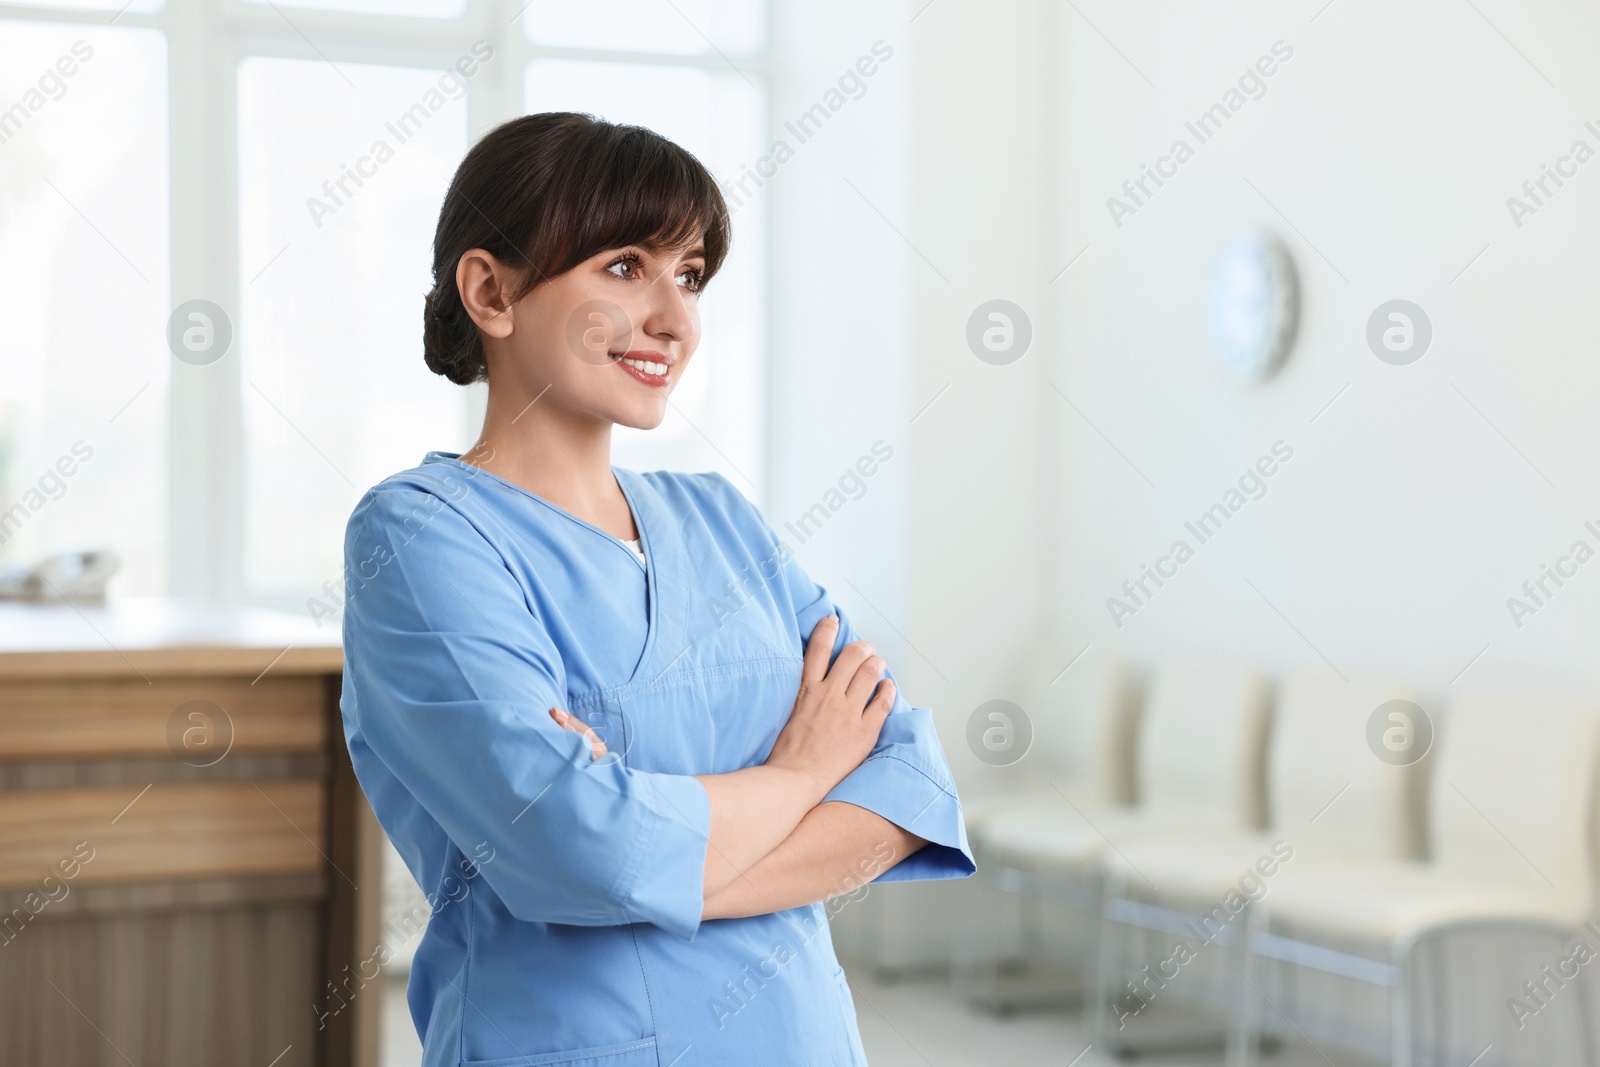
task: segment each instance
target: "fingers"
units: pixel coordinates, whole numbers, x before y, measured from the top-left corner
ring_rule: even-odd
[[[815,626],[808,640],[802,667],[802,680],[811,684],[821,683],[828,673],[828,666],[833,644],[838,632],[839,618],[835,612],[821,618]]]
[[[875,657],[875,647],[865,639],[852,642],[843,647],[828,673],[828,681],[833,684],[841,691],[848,691],[857,673],[868,660]],[[862,703],[866,697],[866,691],[859,693]]]
[[[807,643],[802,670],[802,683],[814,686],[828,680],[843,688],[848,688],[862,663],[875,654],[875,647],[864,639],[845,644],[830,668],[828,661],[841,622],[836,611],[825,616],[815,625]]]
[[[864,707],[871,696],[880,678],[882,678],[887,666],[883,658],[874,654],[865,659],[850,678],[845,689],[854,707]]]
[[[857,640],[846,644],[829,667],[828,661],[841,621],[836,610],[818,621],[808,640],[802,670],[802,686],[816,687],[825,684],[846,694],[856,707],[863,706],[886,668],[884,661],[875,655],[875,647],[867,640]]]
[[[597,759],[608,752],[604,743],[588,725],[561,709],[553,707],[548,710],[552,718],[564,729],[584,735],[589,739],[591,745],[592,759]]]
[[[892,709],[896,694],[896,687],[892,679],[884,678],[878,685],[873,699],[867,706],[864,712],[864,717],[880,726],[887,717]]]

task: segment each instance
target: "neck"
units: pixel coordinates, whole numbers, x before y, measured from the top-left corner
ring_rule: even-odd
[[[589,416],[578,416],[555,405],[550,394],[510,395],[490,389],[483,428],[476,443],[461,458],[590,521],[614,505],[621,493],[611,469],[610,452],[612,423]]]

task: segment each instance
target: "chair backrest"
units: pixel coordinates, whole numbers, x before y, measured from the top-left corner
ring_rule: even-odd
[[[1371,721],[1387,702],[1413,700],[1409,687],[1389,679],[1354,677],[1345,682],[1324,670],[1293,672],[1281,684],[1276,701],[1268,761],[1269,821],[1276,832],[1298,851],[1352,857],[1414,859],[1423,855],[1423,787],[1432,747],[1421,748],[1414,760],[1383,747],[1383,731],[1405,730],[1406,722],[1389,716],[1410,714],[1405,707],[1384,709],[1375,751]]]
[[[1156,668],[1140,715],[1137,770],[1140,802],[1153,810],[1254,828],[1265,826],[1264,766],[1270,719],[1269,693],[1264,677],[1252,668],[1215,662],[1173,661]]]
[[[1126,663],[1117,656],[1091,648],[1064,672],[1052,663],[1058,673],[1040,687],[1039,706],[1043,713],[1034,715],[1035,736],[1028,762],[1052,784],[1070,793],[1106,803],[1131,803],[1133,796],[1133,739],[1136,713],[1134,679]]]
[[[1593,838],[1597,745],[1600,741],[1597,716],[1587,702],[1570,697],[1526,691],[1472,688],[1458,692],[1439,731],[1439,751],[1429,791],[1433,858],[1440,868],[1482,874],[1544,892],[1554,891],[1587,908],[1592,895]]]

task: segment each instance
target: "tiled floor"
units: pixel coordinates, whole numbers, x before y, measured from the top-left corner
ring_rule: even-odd
[[[1072,1012],[1041,1012],[1022,1014],[1005,1019],[969,1010],[952,996],[946,980],[921,979],[882,984],[857,971],[851,971],[860,1031],[873,1067],[1110,1067],[1126,1063],[1091,1048],[1081,1016]],[[419,1067],[420,1048],[405,1006],[403,981],[395,981],[387,993],[382,1067]],[[1333,1049],[1315,1050],[1308,1047],[1287,1049],[1262,1060],[1265,1067],[1356,1067],[1360,1062],[1341,1056]],[[1166,1055],[1139,1060],[1154,1067],[1221,1067],[1221,1055]]]
[[[1084,1019],[1078,1011],[1032,1011],[1004,1018],[970,1009],[953,997],[947,980],[940,979],[898,982],[886,985],[872,980],[864,976],[851,978],[863,1043],[874,1067],[1108,1067],[1136,1062],[1114,1057],[1091,1045]],[[1335,1049],[1285,1048],[1261,1059],[1262,1067],[1364,1067],[1361,1060],[1341,1057]],[[1209,1054],[1148,1054],[1135,1061],[1155,1067],[1222,1067],[1221,1049]]]

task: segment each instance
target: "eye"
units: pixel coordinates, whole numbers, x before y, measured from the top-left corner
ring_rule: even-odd
[[[703,284],[703,272],[697,268],[687,268],[679,275],[679,279],[688,279],[685,288],[692,292],[699,293]]]
[[[621,256],[606,267],[608,271],[615,273],[619,277],[631,280],[642,276],[642,259],[637,253],[629,252]],[[615,267],[626,266],[630,273],[617,273]]]

